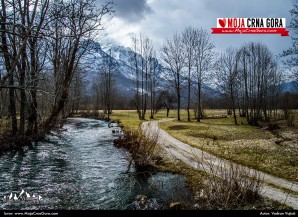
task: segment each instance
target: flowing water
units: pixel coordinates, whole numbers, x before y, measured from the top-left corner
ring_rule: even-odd
[[[141,194],[145,195],[149,198],[153,197],[163,201],[175,200],[179,197],[187,198],[187,191],[184,186],[184,179],[182,176],[165,173],[157,173],[147,177],[141,176],[132,170],[128,174],[126,171],[128,166],[127,155],[126,151],[113,146],[113,140],[115,137],[112,132],[112,128],[108,128],[108,123],[103,121],[90,119],[76,118],[68,120],[71,121],[63,127],[63,133],[48,136],[47,140],[39,143],[30,147],[26,147],[21,151],[7,153],[0,157],[0,209],[124,209],[128,204],[132,203],[137,195]],[[16,196],[19,200],[7,199],[11,193]],[[19,197],[22,189],[26,192],[22,195],[23,201]],[[33,194],[37,199],[40,195],[40,200],[36,199],[33,200]],[[27,192],[30,196],[30,198],[25,197]]]

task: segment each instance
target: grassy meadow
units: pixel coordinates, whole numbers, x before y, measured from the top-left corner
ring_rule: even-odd
[[[296,143],[298,138],[298,131],[297,127],[282,127],[277,134],[263,128],[251,126],[247,124],[245,118],[237,118],[239,125],[235,125],[232,117],[225,118],[203,119],[199,123],[194,120],[187,122],[187,112],[181,109],[181,117],[182,121],[175,120],[166,122],[159,123],[160,127],[176,138],[194,147],[196,147],[213,154],[233,161],[268,173],[286,179],[298,181],[298,147]],[[132,110],[119,110],[113,112],[111,119],[120,121],[124,129],[136,129],[143,121],[139,120],[136,111]],[[226,114],[226,110],[206,110],[204,115],[209,116],[223,115]],[[155,115],[155,120],[166,118],[166,111],[160,111]],[[169,118],[176,118],[177,114],[176,111],[170,111]],[[285,125],[283,121],[279,121],[278,125]],[[149,115],[145,118],[149,120]]]

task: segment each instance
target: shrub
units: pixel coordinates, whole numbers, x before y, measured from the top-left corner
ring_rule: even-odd
[[[199,209],[235,209],[243,207],[243,206],[260,198],[262,187],[262,181],[260,175],[260,173],[252,169],[249,169],[240,165],[231,163],[227,161],[221,161],[216,165],[208,161],[204,161],[204,156],[200,163],[202,166],[203,171],[209,174],[207,180],[202,181],[201,186],[202,186],[196,197],[197,205]]]
[[[130,155],[130,161],[128,170],[129,170],[132,162],[133,162],[135,166],[138,171],[154,170],[156,157],[156,150],[158,135],[159,134],[155,132],[153,133],[147,133],[146,135],[142,134],[141,130],[129,130],[124,133],[124,136],[114,141],[114,143],[117,147],[121,147],[125,148],[129,151]]]

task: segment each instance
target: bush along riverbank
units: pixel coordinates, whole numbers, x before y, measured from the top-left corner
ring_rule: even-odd
[[[131,130],[126,130],[122,136],[114,141],[114,145],[119,148],[125,148],[129,153],[128,158],[129,164],[127,169],[127,173],[131,171],[133,166],[137,175],[142,177],[147,178],[159,172],[169,172],[173,174],[177,174],[177,172],[172,171],[165,169],[166,165],[163,158],[161,157],[159,153],[161,150],[157,143],[157,138],[158,134],[153,134],[149,136],[145,136],[140,129],[136,130],[129,129]],[[192,197],[187,198],[187,200],[181,200],[181,198],[185,198],[185,194],[189,195],[190,189],[186,186],[184,186],[185,192],[175,192],[175,185],[171,189],[171,197],[166,201],[159,198],[149,198],[145,195],[136,195],[134,202],[127,206],[127,210],[168,210],[172,209],[176,210],[181,209],[191,209],[192,205]]]
[[[139,130],[127,130],[122,137],[114,141],[115,146],[125,148],[130,153],[128,171],[133,164],[137,172],[151,174],[149,173],[161,171],[180,174],[186,177],[186,186],[191,192],[188,201],[169,201],[167,205],[167,209],[178,209],[217,210],[229,210],[234,209],[241,210],[245,209],[249,210],[286,209],[291,209],[280,203],[271,200],[267,198],[262,197],[262,191],[263,187],[261,179],[257,173],[252,177],[248,178],[249,171],[243,171],[240,166],[238,167],[227,166],[226,168],[219,167],[207,168],[203,168],[203,170],[197,170],[176,159],[159,146],[157,142],[158,136],[157,132],[145,135]],[[144,197],[138,197],[135,204],[142,203],[150,199],[139,200]],[[143,207],[150,208],[150,206],[138,206]],[[221,178],[217,175],[221,172]],[[200,163],[200,158],[197,162]]]
[[[134,165],[137,172],[149,173],[156,172],[160,163],[161,158],[157,154],[157,137],[151,136],[153,137],[147,137],[142,134],[141,130],[128,130],[124,132],[124,135],[114,141],[115,146],[125,148],[130,153],[129,166],[127,172],[131,169],[132,164]]]

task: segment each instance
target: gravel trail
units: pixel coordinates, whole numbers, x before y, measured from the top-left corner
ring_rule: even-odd
[[[208,172],[212,171],[212,173],[222,177],[229,171],[229,168],[234,167],[236,164],[229,161],[216,156],[212,155],[197,148],[191,146],[176,139],[169,134],[165,131],[159,128],[158,122],[170,121],[174,119],[164,119],[159,121],[150,121],[142,123],[141,128],[144,134],[150,135],[149,134],[158,132],[158,144],[174,157],[193,167],[194,168]],[[292,207],[295,209],[298,209],[298,182],[293,182],[280,178],[276,177],[260,171],[254,170],[254,169],[239,165],[236,166],[247,175],[253,176],[257,173],[260,178],[264,181],[263,192],[262,190],[263,195]],[[297,194],[292,194],[284,191],[278,188],[272,186],[267,184],[270,183],[276,186],[296,192]]]

